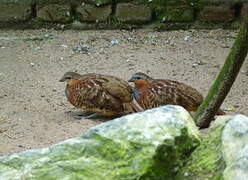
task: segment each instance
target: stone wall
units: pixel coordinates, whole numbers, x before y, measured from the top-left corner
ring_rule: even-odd
[[[0,5],[0,28],[20,25],[30,27],[54,26],[60,28],[98,29],[127,28],[131,28],[148,26],[160,29],[178,29],[194,27],[195,28],[213,28],[217,27],[232,28],[238,27],[239,23],[243,18],[248,16],[248,0],[1,0]]]

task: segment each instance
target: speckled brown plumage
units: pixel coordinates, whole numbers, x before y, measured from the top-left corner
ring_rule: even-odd
[[[74,106],[81,109],[88,111],[94,112],[101,115],[110,116],[122,115],[141,110],[133,101],[132,91],[132,87],[125,81],[116,77],[108,75],[104,75],[96,74],[92,73],[83,75],[73,72],[66,72],[60,81],[62,82],[66,81],[67,83],[65,91],[66,96],[69,102]]]
[[[143,73],[135,73],[129,81],[135,83],[135,88],[133,89],[133,93],[135,98],[139,104],[143,109],[148,109],[164,105],[170,104],[175,105],[179,105],[183,107],[188,111],[196,111],[199,106],[203,101],[203,97],[197,90],[192,87],[180,82],[170,80],[160,79],[154,79]],[[222,114],[223,111],[219,110],[218,114]]]

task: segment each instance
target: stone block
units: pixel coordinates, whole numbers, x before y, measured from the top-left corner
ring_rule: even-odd
[[[55,22],[64,23],[69,22],[71,19],[71,9],[70,5],[66,5],[52,4],[48,4],[48,5],[41,7],[38,6],[37,9],[37,18],[43,21],[51,22]]]
[[[203,21],[214,22],[227,22],[232,21],[235,17],[235,9],[233,8],[229,5],[223,5],[225,4],[217,6],[212,5],[206,6],[200,11],[199,16],[199,20]]]
[[[161,18],[163,21],[174,22],[186,22],[193,21],[194,19],[193,9],[192,8],[185,5],[183,6],[170,6],[166,7],[164,12]]]
[[[112,11],[112,6],[110,5],[108,5],[97,7],[94,5],[85,4],[85,5],[78,6],[76,9],[76,12],[80,19],[80,21],[85,22],[103,21],[107,19],[110,15]]]
[[[112,0],[71,0],[73,4],[87,4],[99,6],[110,4],[112,4]]]
[[[241,18],[244,19],[248,20],[248,2],[246,3],[244,3],[241,10]]]
[[[116,9],[116,16],[117,20],[122,21],[120,22],[135,23],[141,23],[148,22],[152,20],[152,11],[148,6],[140,4],[122,3],[118,3]]]
[[[49,4],[60,4],[61,5],[70,4],[72,0],[33,0],[36,1],[36,5],[41,6],[45,6]]]
[[[233,5],[237,3],[240,3],[247,2],[247,0],[201,0],[202,3],[208,5],[215,5],[226,4]]]
[[[18,0],[14,1],[12,0],[6,1],[8,0],[2,0],[0,3],[1,3],[0,8],[0,21],[5,22],[13,22],[24,21],[28,20],[31,16],[31,11],[32,1],[30,0],[22,0],[24,1]]]

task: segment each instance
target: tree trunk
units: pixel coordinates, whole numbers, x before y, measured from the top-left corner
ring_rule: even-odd
[[[230,90],[236,78],[245,59],[247,55],[248,47],[248,21],[241,23],[239,31],[232,48],[222,68],[203,102],[198,109],[196,113],[194,118],[196,123],[200,128],[204,128],[208,127],[210,123],[214,118],[215,114],[220,107],[225,98]]]

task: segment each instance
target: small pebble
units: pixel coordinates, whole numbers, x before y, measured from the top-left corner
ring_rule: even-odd
[[[191,36],[186,36],[183,38],[184,41],[188,41],[190,37]]]
[[[68,46],[64,44],[63,44],[61,45],[60,46],[60,47],[67,48],[68,48]]]
[[[224,48],[230,48],[230,46],[226,44],[221,44],[221,47]]]
[[[111,40],[111,44],[114,45],[119,44],[119,41],[117,40]]]
[[[36,47],[34,48],[32,49],[34,50],[41,50],[41,47]]]
[[[194,68],[198,66],[198,63],[193,63],[192,66]]]

